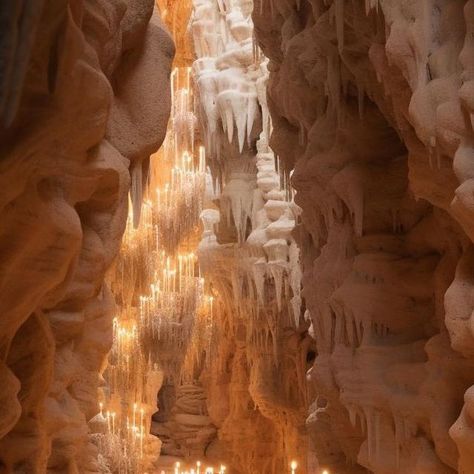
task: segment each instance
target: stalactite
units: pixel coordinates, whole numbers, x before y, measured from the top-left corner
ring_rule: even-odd
[[[143,200],[143,186],[142,163],[138,162],[132,169],[131,174],[131,189],[130,193],[133,210],[133,223],[134,229],[138,227],[140,221],[142,200]]]
[[[336,27],[338,47],[339,53],[342,54],[344,47],[344,4],[345,0],[335,0],[335,11],[334,11]]]
[[[283,451],[278,448],[269,460],[262,456],[259,443],[242,453],[235,446],[229,447],[235,464],[244,472],[270,472],[280,474],[288,465],[290,455],[296,448],[292,442],[283,443],[284,436],[292,436],[296,419],[304,416],[305,397],[300,395],[306,380],[299,369],[295,371],[294,360],[305,360],[299,343],[289,351],[301,351],[290,363],[282,345],[289,345],[299,326],[302,302],[301,289],[301,273],[298,248],[291,234],[296,224],[296,205],[292,202],[293,194],[289,181],[269,145],[272,126],[266,98],[268,78],[268,61],[255,45],[249,7],[244,2],[220,3],[196,1],[192,27],[198,57],[193,68],[195,83],[199,84],[202,136],[207,137],[208,163],[215,180],[220,183],[220,190],[208,205],[219,207],[219,228],[209,220],[210,214],[203,213],[204,230],[198,253],[203,274],[225,303],[226,309],[223,318],[230,329],[229,340],[215,342],[229,351],[231,340],[243,353],[248,364],[244,375],[235,364],[230,374],[240,377],[233,383],[242,388],[230,401],[231,406],[225,422],[219,427],[220,437],[234,439],[240,425],[247,431],[251,425],[245,426],[247,404],[241,393],[250,394],[256,409],[251,419],[265,421],[265,417],[272,419],[279,433],[270,432],[276,443],[284,445]],[[259,381],[257,377],[270,377],[278,367],[298,389],[288,389],[282,396],[294,401],[299,408],[290,415]],[[212,35],[222,45],[222,49],[200,49],[200,34]],[[216,368],[211,362],[204,372],[209,377],[217,378]],[[225,22],[214,22],[215,15],[225,16]],[[209,105],[215,104],[215,121]],[[211,397],[214,389],[208,388]]]

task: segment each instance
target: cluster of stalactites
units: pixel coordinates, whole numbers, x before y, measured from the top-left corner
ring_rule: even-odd
[[[253,191],[256,185],[256,173],[254,147],[260,124],[266,137],[270,134],[271,126],[266,99],[267,61],[255,45],[251,15],[252,7],[251,2],[237,2],[202,0],[195,0],[194,5],[194,14],[192,20],[192,28],[197,58],[193,66],[201,122],[202,134],[205,140],[209,164],[216,186],[220,193],[220,209],[225,223],[235,226],[238,242],[243,243],[250,230],[250,222],[253,205]],[[233,154],[239,155],[236,160],[230,160],[227,142],[233,145]]]
[[[193,66],[201,112],[205,119],[202,123],[207,149],[212,159],[220,160],[219,129],[223,129],[229,142],[236,140],[241,153],[246,143],[250,147],[252,129],[260,114],[258,104],[257,84],[256,79],[263,74],[262,63],[256,57],[253,35],[253,25],[248,8],[238,2],[203,0],[195,0],[192,29],[197,59]]]
[[[204,267],[210,268],[211,276],[216,268],[204,262],[213,259],[212,252],[224,251],[216,241],[217,223],[234,224],[239,255],[229,271],[237,313],[250,319],[249,328],[256,328],[250,335],[256,341],[273,341],[275,354],[278,328],[283,325],[298,326],[301,306],[301,273],[299,263],[299,250],[291,234],[296,222],[299,209],[292,201],[292,191],[287,178],[278,165],[278,161],[268,144],[272,128],[266,97],[268,77],[267,60],[255,47],[253,40],[253,26],[248,2],[217,2],[209,0],[195,0],[192,28],[198,58],[193,67],[202,123],[212,172],[220,180],[225,176],[225,182],[220,182],[219,210],[207,209],[201,215],[205,231],[198,251]],[[231,143],[237,139],[240,156],[235,159],[220,154],[223,139]],[[276,311],[266,311],[266,334],[260,334],[262,310],[272,306]],[[260,138],[252,143],[257,121],[261,128]],[[251,153],[256,144],[257,155]],[[246,304],[252,300],[258,304]],[[286,319],[281,314],[292,316]]]

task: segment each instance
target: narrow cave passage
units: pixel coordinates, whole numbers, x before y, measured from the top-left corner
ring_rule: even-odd
[[[474,0],[2,0],[0,12],[0,474],[474,474],[474,374],[474,185]]]

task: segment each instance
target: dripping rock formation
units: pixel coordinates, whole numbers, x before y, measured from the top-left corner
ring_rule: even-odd
[[[266,58],[260,54],[253,40],[252,1],[217,2],[210,0],[195,0],[191,26],[197,58],[193,66],[195,87],[199,103],[199,123],[213,184],[207,191],[207,207],[201,215],[204,230],[198,253],[201,270],[216,300],[212,336],[207,352],[207,361],[198,376],[206,394],[208,414],[217,432],[206,452],[209,458],[224,459],[234,474],[277,474],[287,472],[292,459],[301,459],[299,472],[306,473],[305,460],[308,454],[305,420],[308,407],[308,394],[305,375],[307,355],[311,353],[312,341],[307,332],[308,324],[302,316],[301,279],[298,248],[292,235],[299,209],[292,201],[291,189],[268,143],[271,126],[266,97],[268,75]]]
[[[474,1],[345,0],[257,0],[253,14],[257,40],[269,62],[268,102],[274,126],[270,144],[286,168],[294,170],[292,182],[297,192],[295,201],[302,208],[302,223],[296,230],[303,266],[303,294],[311,320],[310,331],[316,340],[317,354],[308,378],[316,395],[306,422],[320,465],[338,473],[386,473],[441,474],[474,472],[473,417],[474,397],[473,268],[474,59]]]
[[[99,473],[97,450],[89,439],[88,420],[98,411],[98,393],[107,354],[111,347],[114,300],[104,282],[104,275],[119,250],[127,215],[129,187],[132,183],[134,201],[141,201],[140,190],[146,177],[149,155],[157,149],[164,138],[169,110],[169,75],[174,46],[151,0],[110,1],[106,0],[28,0],[24,1],[6,0],[0,4],[0,188],[0,471],[20,473]]]

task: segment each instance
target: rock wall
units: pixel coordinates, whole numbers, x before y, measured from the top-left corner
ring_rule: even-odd
[[[295,169],[292,182],[297,191],[296,202],[302,209],[302,223],[296,231],[303,259],[303,293],[312,323],[310,330],[316,339],[317,356],[308,375],[316,394],[307,422],[320,464],[338,473],[474,473],[473,441],[473,351],[472,310],[474,237],[472,187],[474,71],[473,53],[474,1],[310,0],[257,0],[253,15],[257,39],[269,62],[268,100],[274,127],[270,145],[288,169]]]
[[[97,394],[106,357],[112,342],[113,299],[104,283],[104,275],[118,251],[127,215],[127,196],[132,178],[135,188],[146,174],[148,156],[159,147],[164,137],[169,109],[169,76],[174,47],[161,22],[152,0],[80,0],[72,1],[8,0],[0,5],[0,37],[0,184],[0,322],[0,470],[17,473],[64,472],[77,473],[98,472],[97,453],[88,440],[87,421],[98,412]]]

